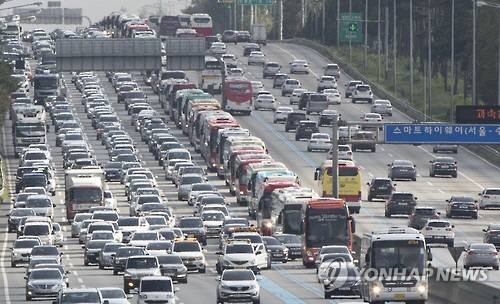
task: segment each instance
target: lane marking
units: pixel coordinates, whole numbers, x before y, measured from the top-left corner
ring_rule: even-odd
[[[431,182],[427,181],[427,182],[430,186],[434,186],[433,185]]]
[[[271,280],[264,276],[263,275],[261,281],[259,285],[264,289],[275,296],[276,297],[282,300],[286,303],[297,304],[304,304],[306,303],[296,296],[278,285]]]
[[[81,278],[77,278],[77,281],[82,284],[83,282],[83,281]]]
[[[393,155],[390,153],[388,153],[388,156],[391,158],[393,158]]]

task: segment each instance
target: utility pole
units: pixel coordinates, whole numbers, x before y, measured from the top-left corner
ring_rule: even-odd
[[[325,44],[325,19],[326,13],[325,15],[326,4],[326,0],[322,0],[322,43]]]
[[[254,11],[253,7],[254,8],[252,4],[250,7],[250,30],[252,26],[252,25],[254,22]]]
[[[396,20],[396,0],[393,0],[393,59],[394,79],[394,93],[396,93],[397,87],[397,59],[396,55],[397,47],[397,39]]]
[[[301,31],[304,28],[305,24],[305,0],[301,0]]]
[[[450,122],[453,122],[454,116],[454,55],[455,57],[454,50],[454,30],[455,24],[454,20],[455,6],[455,0],[452,0],[452,16],[451,20],[452,24],[451,29],[451,86],[450,107]]]
[[[413,67],[414,62],[413,59],[413,6],[412,4],[413,0],[410,0],[410,50],[410,103],[413,103],[413,86],[414,82]]]
[[[340,48],[340,0],[337,0],[337,48]]]
[[[365,0],[365,11],[364,30],[364,66],[365,72],[367,69],[367,47],[368,49],[367,40],[367,33],[368,15],[368,0]]]
[[[283,40],[283,0],[280,0],[279,5],[279,16],[280,20],[279,35],[279,40]]]
[[[472,54],[473,58],[472,67],[472,78],[473,76],[472,83],[472,103],[473,105],[477,105],[476,94],[476,5],[477,0],[473,0],[473,37]]]
[[[244,7],[245,7],[244,5],[240,5],[241,13],[241,17],[240,24],[241,30],[244,30]]]
[[[234,5],[234,19],[233,23],[234,25],[234,30],[237,30],[237,4],[235,0]]]
[[[431,55],[432,57],[431,46],[432,31],[431,18],[431,0],[428,0],[428,78],[429,86],[428,90],[429,96],[429,115],[431,115],[432,103],[432,60]]]
[[[387,78],[388,74],[388,60],[389,56],[388,52],[389,44],[388,40],[389,32],[389,14],[388,1],[390,0],[386,0],[385,3],[386,4],[385,9],[385,47],[384,45],[385,51],[385,63],[384,78]]]
[[[338,122],[339,118],[336,114],[333,118],[332,127],[332,182],[332,195],[334,198],[338,198]],[[348,129],[349,131],[349,126]]]
[[[351,62],[352,54],[352,37],[351,33],[347,33],[349,34],[349,59]],[[352,0],[349,0],[349,18],[351,18],[352,12]]]
[[[378,61],[377,70],[377,82],[380,82],[381,62],[381,0],[378,0],[378,11],[377,30],[377,52],[378,56],[377,57]]]

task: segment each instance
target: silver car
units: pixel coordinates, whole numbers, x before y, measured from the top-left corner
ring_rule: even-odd
[[[33,298],[50,297],[57,297],[57,295],[62,288],[66,287],[66,283],[62,274],[58,269],[48,268],[43,268],[39,269],[35,269],[29,274],[31,275],[25,277],[26,281],[26,300],[30,302]]]
[[[472,243],[465,249],[465,253],[463,263],[465,269],[469,269],[471,267],[491,267],[495,270],[499,270],[499,264],[498,253],[494,245],[489,243]]]
[[[181,178],[179,183],[178,194],[178,200],[187,200],[189,196],[189,193],[193,184],[200,183],[204,183],[205,179],[201,175],[197,174],[184,174]]]
[[[41,245],[40,239],[36,239],[20,239],[16,240],[11,250],[11,267],[15,267],[19,263],[25,263],[29,262],[30,258],[30,253],[33,247]]]
[[[92,214],[90,213],[80,213],[76,214],[72,222],[71,223],[71,237],[74,238],[79,236],[80,232],[81,226],[84,220],[90,219],[92,216]]]
[[[53,234],[54,232],[53,244],[57,246],[62,247],[63,246],[64,238],[63,232],[59,223],[54,223],[53,226]]]
[[[113,265],[113,256],[115,255],[119,248],[126,246],[126,244],[120,243],[110,243],[112,242],[105,244],[104,248],[99,252],[98,260],[99,268],[99,269],[103,269],[106,267],[112,267]]]
[[[385,115],[392,116],[392,105],[390,101],[388,100],[384,100],[378,99],[374,101],[371,107],[371,112],[373,113],[377,113],[381,115]]]

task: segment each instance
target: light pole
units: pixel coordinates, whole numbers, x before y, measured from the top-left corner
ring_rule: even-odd
[[[476,96],[476,10],[477,0],[473,0],[473,39],[472,54],[473,58],[472,67],[472,78],[473,76],[472,83],[472,103],[473,105],[477,105]]]
[[[367,42],[367,32],[368,14],[368,0],[365,0],[365,12],[364,31],[364,69],[367,70],[367,47],[368,49]]]
[[[432,60],[431,55],[432,57],[431,46],[431,42],[432,34],[431,36],[432,31],[431,24],[431,0],[428,0],[428,82],[429,88],[428,86],[429,102],[428,108],[429,112],[429,115],[431,115],[432,94],[432,83],[431,79],[432,75]]]
[[[452,13],[451,40],[451,87],[450,108],[450,122],[453,122],[454,112],[454,55],[455,57],[454,50],[454,18],[455,4],[455,0],[452,0]]]
[[[499,38],[498,36],[499,41],[498,66],[498,88],[497,105],[500,105],[500,17],[499,20]],[[498,9],[500,9],[500,4],[485,1],[479,0],[474,0],[475,6],[479,7],[483,6],[487,6],[492,7]],[[474,66],[473,74],[474,96],[475,94],[475,13],[474,14],[474,36],[473,34],[474,39],[473,50],[474,57],[473,68]],[[475,8],[474,7],[474,12],[475,12]]]
[[[410,0],[410,27],[409,25],[410,31],[410,102],[413,103],[413,81],[414,83],[413,74],[413,25],[413,7],[412,0]]]

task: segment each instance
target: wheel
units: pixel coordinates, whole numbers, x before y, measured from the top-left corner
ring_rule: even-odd
[[[307,151],[307,152],[311,152],[312,151],[308,146]]]
[[[310,115],[311,112],[310,111],[306,111],[306,114],[309,115]]]
[[[433,153],[437,153],[439,151],[433,148],[433,152],[432,150]]]
[[[285,132],[289,132],[289,129],[285,127]]]
[[[371,201],[369,202],[373,201],[373,198],[371,196],[368,196],[368,201]]]
[[[103,270],[104,269],[104,265],[100,264],[99,265],[99,269]]]
[[[11,267],[16,267],[16,262],[11,262]]]
[[[417,180],[416,176],[412,178],[412,181],[416,181]]]
[[[203,240],[205,241],[202,241],[202,245],[205,246],[207,245],[207,240]]]
[[[187,284],[188,282],[187,276],[183,279],[179,279],[179,282],[182,283]]]
[[[371,152],[376,152],[376,148],[374,146],[372,149],[371,147]]]
[[[428,174],[431,176],[429,177],[435,177],[435,174],[433,173]]]
[[[493,266],[494,271],[495,270],[499,270],[499,266]]]
[[[391,218],[391,214],[386,211],[384,215],[386,218]]]
[[[257,299],[252,301],[252,304],[260,304],[260,298]]]
[[[206,267],[203,267],[203,268],[199,270],[199,273],[206,273]]]
[[[30,296],[26,295],[26,301],[32,301],[32,298]]]
[[[330,299],[331,297],[331,296],[330,292],[326,292],[325,290],[324,295],[324,299]],[[318,280],[319,282],[319,279]]]
[[[224,304],[224,301],[220,300],[217,296],[217,304]]]
[[[84,266],[88,266],[89,264],[87,259],[84,259]]]
[[[128,286],[124,286],[124,288],[123,288],[125,293],[128,294],[130,293],[130,288],[129,290]]]
[[[301,139],[297,136],[295,136],[295,141],[299,141]]]
[[[477,213],[473,215],[472,218],[473,219],[478,219],[478,214]]]
[[[454,240],[450,240],[449,242],[448,240],[447,246],[450,247],[454,247]]]
[[[452,177],[453,178],[457,178],[457,174],[453,174]]]
[[[118,270],[114,268],[113,271],[113,275],[118,275]]]
[[[446,218],[451,218],[451,214],[447,213],[446,214]]]
[[[468,265],[464,265],[464,267],[466,270],[470,269],[470,266]]]

